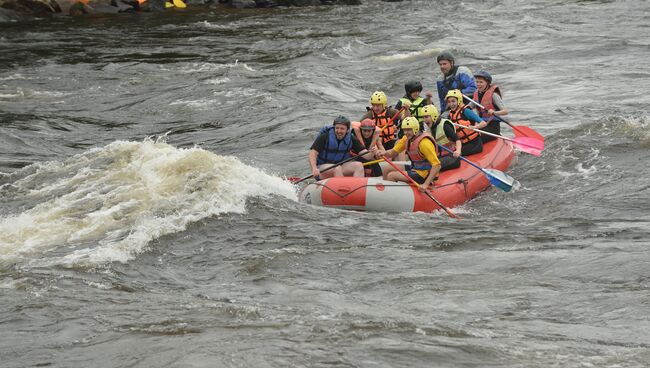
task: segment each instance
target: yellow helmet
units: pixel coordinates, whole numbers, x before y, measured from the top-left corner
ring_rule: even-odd
[[[414,134],[418,134],[420,126],[419,122],[417,118],[411,116],[404,119],[401,124],[401,128],[402,130],[407,129],[412,129]]]
[[[435,105],[427,105],[423,107],[422,114],[424,116],[430,116],[434,122],[438,119],[439,115],[439,113]]]
[[[463,97],[461,91],[457,89],[453,89],[455,90],[451,90],[446,94],[445,99],[446,101],[449,97],[453,97],[457,99],[458,103],[458,105],[462,105],[463,103]]]
[[[386,94],[382,91],[376,91],[371,95],[370,102],[372,104],[380,104],[384,106],[386,106],[388,102],[388,100]]]

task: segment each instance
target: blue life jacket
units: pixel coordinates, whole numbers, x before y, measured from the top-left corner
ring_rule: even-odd
[[[324,149],[320,151],[317,157],[317,165],[321,165],[327,163],[337,163],[351,157],[350,151],[352,147],[352,138],[351,133],[349,130],[341,141],[337,140],[333,126],[327,126],[320,129],[319,135],[323,134],[327,134],[326,144]]]

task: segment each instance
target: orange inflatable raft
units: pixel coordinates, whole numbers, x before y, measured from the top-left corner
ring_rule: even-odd
[[[307,204],[351,210],[393,212],[433,212],[441,208],[425,194],[420,192],[414,185],[398,182],[386,181],[378,177],[337,177],[322,180],[307,185],[299,192],[299,200]],[[442,173],[430,193],[446,207],[454,207],[466,202],[490,186],[490,181],[482,172],[463,161],[458,169],[449,170]],[[497,139],[484,144],[484,149],[482,153],[469,156],[467,158],[482,167],[505,171],[511,164],[516,156],[511,143],[501,139]]]

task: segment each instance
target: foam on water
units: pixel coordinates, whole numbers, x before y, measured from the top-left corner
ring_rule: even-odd
[[[615,133],[624,136],[631,137],[640,141],[642,147],[650,147],[650,118],[647,114],[642,116],[634,117],[624,117],[620,123],[615,125]]]
[[[399,53],[392,55],[375,57],[377,58],[375,59],[383,63],[394,63],[407,61],[411,61],[426,58],[430,58],[435,56],[439,54],[442,50],[441,48],[431,48],[423,50],[404,53]]]
[[[232,63],[227,63],[223,64],[217,63],[189,63],[179,68],[172,69],[168,69],[162,66],[161,69],[184,73],[209,73],[218,71],[223,70],[232,70],[230,69],[244,70],[250,72],[255,72],[256,70],[246,64],[247,63],[242,63],[236,60]]]
[[[93,149],[64,161],[24,168],[4,179],[14,181],[4,185],[3,189],[12,186],[14,199],[28,199],[36,205],[21,212],[0,217],[0,263],[17,262],[31,264],[93,265],[116,261],[127,262],[145,250],[151,241],[167,234],[183,231],[188,224],[213,215],[245,212],[246,199],[253,196],[279,195],[296,200],[294,189],[290,183],[242,163],[235,157],[218,155],[199,148],[180,149],[159,141],[146,140],[142,142],[116,141],[104,147]]]

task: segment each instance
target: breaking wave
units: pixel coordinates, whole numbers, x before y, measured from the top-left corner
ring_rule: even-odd
[[[187,225],[207,217],[228,213],[244,213],[247,197],[277,195],[295,200],[296,196],[292,184],[247,165],[232,156],[221,156],[197,147],[188,149],[177,148],[164,142],[148,140],[141,142],[116,141],[104,147],[92,149],[62,162],[51,162],[34,164],[0,178],[0,202],[8,204],[0,218],[0,263],[59,264],[68,266],[79,265],[93,265],[116,261],[127,262],[146,250],[151,241],[164,235],[183,231]],[[25,209],[27,202],[32,207]]]

